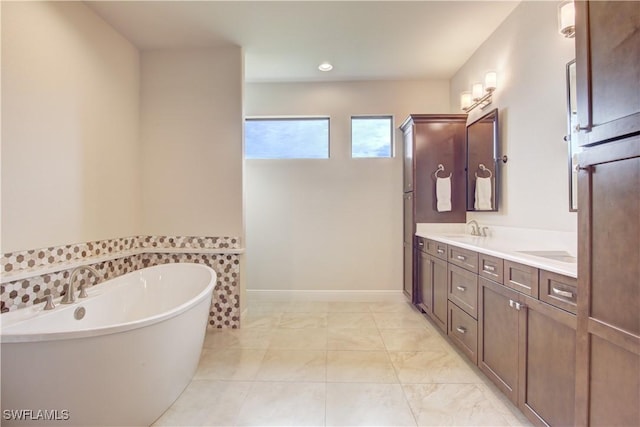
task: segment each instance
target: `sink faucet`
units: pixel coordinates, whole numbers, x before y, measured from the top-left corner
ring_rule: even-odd
[[[466,225],[471,225],[471,235],[476,236],[481,236],[480,231],[480,227],[476,220],[469,220]]]
[[[65,304],[69,304],[74,303],[76,299],[74,293],[73,284],[74,280],[80,271],[85,269],[90,271],[97,278],[101,277],[96,269],[87,265],[79,266],[73,269],[70,275],[70,277],[67,291],[60,303]],[[84,298],[88,296],[85,289],[86,284],[81,284],[78,288],[79,292],[79,298]]]

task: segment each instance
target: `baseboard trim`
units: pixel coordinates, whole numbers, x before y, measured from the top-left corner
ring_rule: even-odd
[[[401,290],[397,291],[383,290],[252,290],[246,289],[247,301],[309,301],[370,302],[406,302],[406,298]]]

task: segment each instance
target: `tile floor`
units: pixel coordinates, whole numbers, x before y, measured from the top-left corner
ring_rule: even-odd
[[[310,302],[258,302],[250,304],[241,329],[212,331],[207,334],[199,367],[191,383],[174,404],[153,426],[519,426],[531,425],[475,368],[464,359],[416,309],[404,303]]]

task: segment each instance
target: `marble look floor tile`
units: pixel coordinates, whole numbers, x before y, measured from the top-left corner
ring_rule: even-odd
[[[240,409],[250,389],[252,382],[230,382],[211,380],[193,380],[172,406],[155,422],[152,426],[225,426],[234,425]]]
[[[423,329],[380,329],[380,333],[386,348],[389,351],[418,351],[445,350],[451,347],[438,332],[425,328]]]
[[[400,382],[404,384],[413,383],[481,383],[482,381],[478,375],[466,363],[461,357],[454,353],[445,351],[439,351],[415,352],[390,352],[389,356],[397,374]]]
[[[282,313],[278,327],[279,328],[323,328],[327,327],[327,313]]]
[[[419,313],[415,311],[410,312],[402,312],[380,313],[372,313],[376,324],[379,329],[392,329],[401,328],[406,329],[410,328],[425,329],[427,326],[427,320]]]
[[[326,383],[326,426],[416,426],[415,420],[400,385],[396,384]]]
[[[396,374],[386,351],[329,351],[327,354],[327,375],[326,380],[329,382],[351,382],[374,383],[397,383],[398,381]]]
[[[208,331],[205,337],[204,348],[242,348],[265,349],[269,347],[271,335],[271,332],[262,330],[240,328],[242,329],[224,329]]]
[[[270,349],[311,350],[326,350],[327,346],[327,328],[284,329],[280,328],[272,330],[270,345]]]
[[[370,313],[369,303],[363,302],[328,302],[328,313]]]
[[[362,328],[378,328],[371,313],[328,313],[328,327],[333,329]]]
[[[483,393],[493,405],[495,409],[503,415],[509,426],[516,427],[531,427],[532,425],[523,413],[502,393],[492,384],[488,378],[480,376],[484,383],[477,385],[483,392]]]
[[[403,386],[406,396],[420,426],[505,426],[509,425],[505,418],[493,405],[484,392],[481,386],[477,384],[411,384]]]
[[[252,387],[241,408],[236,424],[240,426],[321,426],[325,424],[325,411],[326,389],[325,383],[294,383],[272,382],[255,382]]]
[[[212,379],[225,380],[248,381],[253,380],[257,373],[266,352],[266,350],[244,349],[204,349],[202,353],[199,365],[193,379]]]
[[[330,350],[386,350],[380,333],[377,328],[349,329],[333,329],[329,328],[327,332],[327,348]]]
[[[269,313],[267,314],[247,314],[241,318],[241,329],[268,329],[277,327],[280,321],[282,314],[280,313]]]
[[[321,302],[299,301],[290,302],[284,311],[291,313],[328,313],[328,302]]]
[[[411,313],[417,311],[411,304],[404,302],[377,302],[373,303],[369,303],[369,310],[374,313]]]
[[[291,381],[324,382],[326,379],[326,367],[327,355],[325,350],[272,350],[266,352],[255,380],[268,381]]]
[[[280,314],[286,311],[290,305],[290,301],[250,301],[247,305],[247,313],[251,315],[270,314]]]

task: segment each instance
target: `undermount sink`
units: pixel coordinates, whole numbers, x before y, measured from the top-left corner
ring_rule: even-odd
[[[540,257],[562,262],[571,263],[576,263],[578,259],[566,251],[516,251],[519,253]]]

